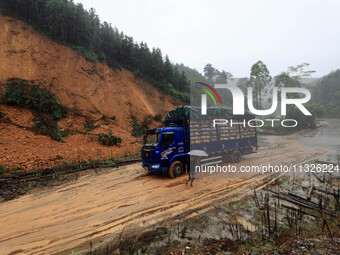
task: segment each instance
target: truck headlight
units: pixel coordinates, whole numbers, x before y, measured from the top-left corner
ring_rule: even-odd
[[[153,165],[150,167],[155,168],[159,168],[160,167],[159,163],[158,165]]]

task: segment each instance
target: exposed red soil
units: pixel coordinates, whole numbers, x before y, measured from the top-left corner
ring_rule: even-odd
[[[37,32],[31,27],[20,21],[7,17],[0,16],[0,85],[0,94],[4,94],[4,83],[11,78],[19,78],[31,81],[53,92],[61,103],[69,108],[75,109],[83,114],[86,118],[70,113],[58,123],[61,128],[81,131],[85,132],[83,125],[85,119],[92,119],[98,127],[91,133],[108,133],[111,129],[113,134],[122,138],[123,142],[120,146],[107,147],[100,144],[92,135],[76,134],[64,138],[65,144],[52,140],[49,136],[36,135],[30,130],[0,120],[0,164],[8,169],[21,168],[25,170],[31,170],[53,166],[64,161],[78,161],[121,156],[127,153],[137,153],[140,146],[132,135],[132,121],[131,116],[135,116],[139,124],[159,113],[163,114],[175,107],[170,97],[162,92],[157,88],[141,79],[137,78],[128,70],[113,70],[104,63],[93,63],[88,61],[71,48],[52,41],[47,37]],[[33,115],[29,110],[17,107],[5,105],[1,102],[0,111],[6,114],[6,118],[21,126],[30,127],[34,126]],[[106,120],[101,120],[102,116],[107,116]],[[158,125],[152,121],[151,126]]]

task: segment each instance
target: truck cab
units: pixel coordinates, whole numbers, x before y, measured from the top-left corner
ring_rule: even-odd
[[[164,127],[149,130],[144,134],[143,141],[143,145],[141,153],[142,159],[142,164],[143,168],[152,172],[170,176],[171,178],[175,178],[184,173],[188,163],[189,157],[187,153],[188,151],[188,142],[186,138],[186,128],[183,120],[166,122]]]

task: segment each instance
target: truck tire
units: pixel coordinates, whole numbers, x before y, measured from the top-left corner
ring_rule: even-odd
[[[239,150],[236,150],[232,152],[231,158],[233,163],[239,163],[241,160],[241,154]]]
[[[182,162],[177,160],[176,160],[172,162],[169,168],[169,176],[173,179],[180,176],[184,171],[184,167]]]

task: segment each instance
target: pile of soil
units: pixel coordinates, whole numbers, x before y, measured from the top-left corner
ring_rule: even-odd
[[[156,114],[163,114],[176,107],[170,96],[165,94],[157,88],[141,79],[137,78],[128,70],[113,70],[104,63],[93,63],[88,61],[71,48],[52,41],[47,37],[37,32],[33,28],[22,22],[12,18],[0,16],[0,59],[5,60],[0,62],[0,96],[5,92],[5,84],[8,79],[17,78],[27,80],[54,93],[62,104],[80,114],[74,114],[70,112],[58,123],[61,128],[73,131],[69,136],[64,138],[65,144],[53,140],[47,136],[36,134],[29,128],[34,126],[32,111],[24,108],[6,105],[1,102],[0,111],[6,115],[0,121],[0,165],[10,169],[18,168],[24,171],[30,171],[42,168],[55,166],[62,163],[73,161],[89,161],[100,158],[118,157],[128,153],[137,153],[141,146],[137,139],[131,135],[133,127],[133,119],[140,123],[150,119],[149,128],[160,124],[152,120]],[[90,134],[107,133],[112,130],[113,135],[123,138],[120,146],[107,147],[99,143],[97,137]],[[84,128],[84,121],[92,121],[96,128],[88,133]]]

